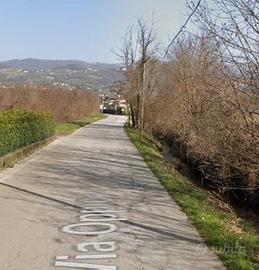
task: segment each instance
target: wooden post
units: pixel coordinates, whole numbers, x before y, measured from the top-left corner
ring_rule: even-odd
[[[144,140],[143,139],[144,120],[144,101],[146,86],[146,64],[144,60],[143,64],[142,77],[142,84],[140,98],[140,141]]]

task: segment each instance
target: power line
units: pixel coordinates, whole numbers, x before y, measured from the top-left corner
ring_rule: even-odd
[[[181,33],[188,23],[189,21],[196,12],[201,3],[202,0],[199,0],[195,7],[192,11],[190,15],[189,15],[187,19],[178,32],[170,42],[167,47],[165,52],[164,57],[166,57],[169,52],[170,48]]]

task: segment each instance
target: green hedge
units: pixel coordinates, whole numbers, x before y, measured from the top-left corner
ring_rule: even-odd
[[[32,112],[13,110],[8,111],[0,112],[0,156],[4,155],[19,148],[47,138],[53,135],[55,130],[55,123],[53,118],[50,113]]]

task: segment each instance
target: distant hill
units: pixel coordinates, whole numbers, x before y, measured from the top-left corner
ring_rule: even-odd
[[[101,90],[107,91],[110,87],[113,84],[124,79],[122,72],[119,64],[95,63],[89,63],[77,60],[56,60],[38,59],[28,58],[26,59],[16,59],[0,62],[0,83],[12,85],[15,84],[32,83],[50,86],[80,87]]]

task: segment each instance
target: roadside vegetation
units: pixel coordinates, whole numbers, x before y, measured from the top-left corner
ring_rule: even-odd
[[[173,169],[169,162],[166,161],[162,154],[162,147],[156,140],[145,134],[141,141],[139,131],[126,125],[125,128],[126,132],[152,171],[156,175],[168,192],[187,215],[190,220],[196,227],[210,249],[219,256],[228,269],[233,270],[259,270],[259,236],[256,232],[254,224],[250,223],[236,215],[234,211],[224,203],[224,207],[222,207],[222,202],[219,203],[217,198],[210,192],[199,187],[187,178],[183,176]]]
[[[48,89],[38,86],[17,86],[6,88],[7,87],[0,88],[0,156],[1,156],[38,141],[42,141],[54,135],[65,135],[70,134],[77,129],[88,124],[103,118],[105,116],[99,113],[99,107],[100,101],[96,92],[87,90],[70,90],[58,88]]]
[[[130,112],[129,126],[125,129],[154,173],[196,226],[212,250],[216,253],[230,270],[259,270],[259,236],[255,229],[258,225],[259,205],[259,64],[259,8],[258,1],[225,0],[199,1],[187,1],[191,16],[185,21],[195,25],[195,33],[186,31],[186,23],[171,41],[166,48],[161,48],[155,31],[154,18],[149,22],[141,18],[128,28],[122,41],[120,50],[115,52],[124,64],[126,80],[117,87],[119,93],[123,94],[129,102]],[[189,169],[197,177],[196,181],[190,181],[173,170],[165,160],[154,142],[150,137],[169,148],[169,156],[180,161],[180,165]],[[240,248],[244,252],[232,252],[227,249],[232,248],[236,251]],[[247,220],[258,221],[254,225]],[[228,206],[227,210],[219,206]]]
[[[0,111],[14,109],[23,109],[29,111],[36,111],[49,112],[53,114],[55,120],[59,122],[70,122],[95,113],[99,112],[100,99],[95,91],[80,89],[75,89],[71,90],[59,88],[45,88],[38,86],[29,86],[19,86],[7,88],[0,88]]]
[[[8,153],[38,141],[40,141],[50,137],[55,134],[55,123],[53,117],[50,113],[35,112],[31,112],[14,110],[9,110],[11,111],[0,112],[0,157]]]
[[[178,157],[199,174],[200,179],[204,186],[216,192],[223,198],[227,198],[233,205],[259,214],[259,68],[259,49],[258,45],[259,35],[259,8],[258,1],[230,0],[219,0],[205,1],[189,1],[190,14],[195,11],[193,22],[197,31],[193,33],[185,31],[172,40],[164,51],[159,47],[153,19],[150,23],[141,18],[127,30],[123,39],[120,50],[116,53],[123,63],[127,80],[121,84],[118,91],[124,95],[129,102],[131,115],[130,123],[135,128],[139,129],[141,138],[144,131],[159,140],[164,142]]]
[[[72,133],[78,129],[85,126],[90,124],[96,121],[106,118],[107,116],[103,114],[99,113],[96,113],[98,114],[94,114],[71,122],[58,122],[56,123],[55,134],[58,135],[68,135]]]
[[[104,114],[99,113],[90,115],[71,122],[56,122],[51,113],[35,112],[31,112],[19,110],[7,110],[9,111],[0,112],[0,170],[1,170],[7,167],[11,167],[18,161],[31,154],[36,150],[42,147],[55,139],[55,135],[60,136],[68,135],[80,128],[106,117]]]
[[[59,136],[64,135],[68,135],[80,128],[99,120],[106,118],[105,114],[98,113],[87,116],[71,122],[56,122],[53,117],[51,113],[37,112],[31,112],[19,110],[10,110],[6,111],[0,112],[0,157],[18,149],[39,141],[42,141],[50,137],[55,135]]]

